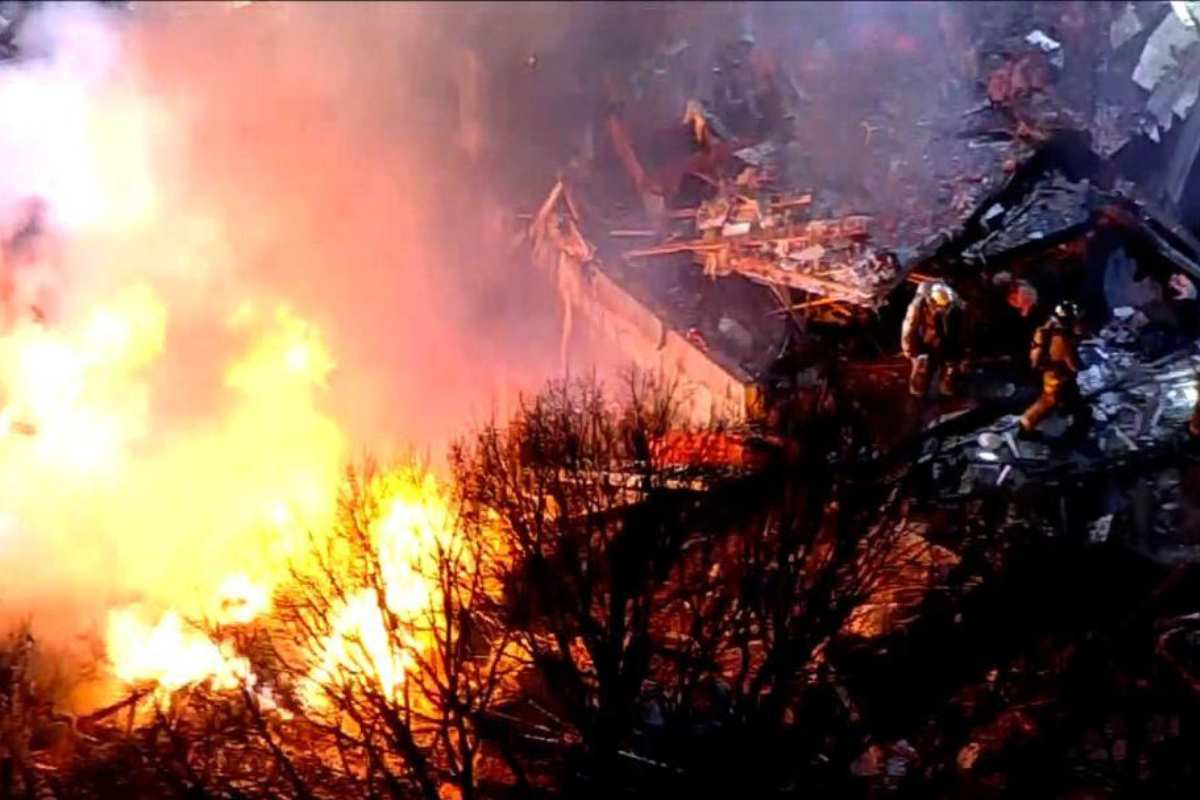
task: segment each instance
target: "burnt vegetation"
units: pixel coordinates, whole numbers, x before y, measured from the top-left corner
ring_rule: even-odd
[[[1193,620],[1176,612],[1186,607],[1186,576],[1133,568],[1113,551],[1047,539],[1001,500],[978,501],[951,514],[902,500],[905,474],[856,478],[846,421],[831,413],[802,444],[800,461],[743,475],[716,475],[701,466],[664,465],[658,442],[680,424],[672,389],[633,380],[616,406],[592,383],[556,384],[526,403],[510,423],[485,426],[454,451],[455,492],[450,532],[413,563],[435,586],[419,609],[398,613],[387,602],[387,569],[368,531],[379,514],[381,471],[367,465],[348,474],[335,532],[319,538],[266,619],[223,632],[253,664],[256,679],[230,691],[196,685],[154,702],[148,688],[85,718],[54,717],[52,691],[32,638],[22,632],[4,648],[2,797],[478,797],[722,795],[775,796],[990,796],[1011,792],[1111,792],[1139,785],[1171,796],[1193,784],[1186,746],[1197,679],[1187,670]],[[362,635],[345,640],[351,657],[325,672],[312,672],[341,608],[365,595],[378,619],[382,652]],[[405,681],[389,685],[379,651],[403,662]],[[957,540],[957,556],[934,542]],[[696,440],[717,441],[715,427]]]
[[[362,669],[340,665],[309,687],[313,654],[333,631],[335,612],[366,590],[376,599],[387,596],[381,561],[367,532],[379,511],[373,470],[348,475],[337,530],[320,545],[309,571],[297,570],[269,621],[237,632],[238,649],[249,657],[261,682],[232,692],[192,686],[164,704],[140,703],[142,719],[112,724],[139,705],[141,694],[80,724],[73,751],[52,764],[12,748],[6,762],[18,772],[13,786],[83,797],[91,792],[181,796],[442,796],[449,786],[462,797],[674,791],[757,786],[765,793],[835,780],[827,750],[853,730],[828,649],[885,569],[893,528],[865,519],[861,507],[818,457],[808,468],[825,479],[799,481],[774,471],[713,481],[702,468],[658,465],[654,445],[680,424],[671,390],[631,380],[626,404],[614,408],[594,383],[556,385],[530,401],[508,425],[486,427],[456,449],[452,463],[458,489],[453,532],[422,560],[437,589],[414,617],[377,604],[388,651],[405,660],[405,682],[394,692],[379,676],[384,671],[360,639],[348,643]],[[321,694],[321,712],[302,702],[306,690]],[[10,685],[29,685],[14,671]]]

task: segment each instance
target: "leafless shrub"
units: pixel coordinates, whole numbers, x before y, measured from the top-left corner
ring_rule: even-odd
[[[525,405],[509,425],[488,427],[455,452],[456,483],[467,507],[494,513],[508,559],[502,613],[529,662],[521,700],[507,711],[505,736],[555,752],[561,765],[574,752],[583,758],[564,780],[582,779],[595,791],[615,790],[624,776],[654,774],[669,781],[707,771],[689,751],[699,731],[743,731],[765,744],[793,722],[812,686],[829,684],[823,648],[878,579],[892,525],[856,529],[869,510],[846,505],[845,488],[827,477],[808,475],[799,481],[772,474],[706,481],[705,454],[696,452],[692,469],[657,462],[654,444],[682,426],[671,386],[633,378],[623,402],[614,408],[594,383],[557,384]]]

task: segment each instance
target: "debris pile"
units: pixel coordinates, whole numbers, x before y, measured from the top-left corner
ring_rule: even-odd
[[[1200,145],[1196,108],[1200,37],[1193,4],[1071,4],[1034,2],[994,8],[976,15],[952,5],[924,10],[874,9],[869,23],[826,32],[803,53],[772,30],[773,8],[742,14],[710,48],[693,29],[667,37],[651,64],[639,64],[627,87],[604,89],[612,97],[588,141],[595,145],[572,161],[555,228],[535,225],[538,259],[558,270],[559,295],[638,361],[679,370],[711,400],[735,397],[743,420],[758,428],[777,424],[789,403],[812,411],[832,395],[860,416],[867,437],[860,450],[881,463],[910,456],[917,476],[913,495],[950,504],[1045,487],[1076,486],[1106,472],[1156,466],[1178,455],[1196,399],[1196,307],[1200,240],[1176,218]],[[1092,419],[1091,433],[1077,446],[1064,437],[1064,421],[1051,416],[1034,440],[1017,437],[1016,414],[1038,394],[1040,377],[1029,367],[1031,334],[1064,299],[1081,305],[1091,336],[1081,342],[1077,382]],[[915,286],[944,281],[964,300],[963,392],[946,392],[937,400],[907,398],[897,332]],[[1120,514],[1101,508],[1087,513],[1088,536],[1097,541],[1120,537]],[[839,61],[835,54],[853,44],[862,57]]]
[[[1050,179],[1039,183],[1029,195],[1008,206],[998,201],[986,206],[978,220],[986,235],[963,250],[962,258],[969,263],[986,264],[1004,258],[1018,256],[1022,248],[1042,250],[1065,241],[1080,233],[1091,221],[1092,194],[1088,181],[1072,182],[1060,174],[1054,174]]]
[[[793,310],[811,307],[812,303],[844,303],[870,309],[877,308],[901,277],[896,260],[888,254],[876,252],[867,245],[869,217],[858,215],[835,219],[791,221],[788,212],[760,214],[754,200],[745,200],[743,206],[754,210],[752,216],[736,217],[732,203],[721,199],[703,204],[696,214],[699,239],[667,242],[661,245],[625,252],[625,258],[633,259],[690,252],[707,277],[718,278],[736,274],[778,290],[787,287],[812,295],[809,301],[789,308]],[[788,200],[768,208],[789,208]]]

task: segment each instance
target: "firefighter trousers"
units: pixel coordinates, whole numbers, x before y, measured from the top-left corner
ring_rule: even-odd
[[[911,358],[911,370],[909,384],[909,393],[916,397],[924,397],[927,393],[935,373],[938,377],[938,392],[945,396],[952,395],[956,388],[957,379],[964,370],[960,361],[945,359],[941,354],[929,353]]]
[[[1082,396],[1077,383],[1072,379],[1064,380],[1056,377],[1044,380],[1042,393],[1020,418],[1020,425],[1026,432],[1031,432],[1052,413],[1057,410],[1071,418],[1069,433],[1080,434],[1087,430],[1091,422],[1091,412]]]

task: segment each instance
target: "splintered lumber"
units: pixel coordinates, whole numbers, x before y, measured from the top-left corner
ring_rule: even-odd
[[[767,207],[770,212],[811,205],[812,195],[808,193],[794,197],[771,202]],[[668,215],[670,219],[689,219],[694,218],[699,210],[698,206],[670,211]]]
[[[786,270],[762,259],[746,258],[734,262],[734,270],[751,279],[802,290],[815,294],[834,297],[844,301],[861,305],[873,303],[875,297],[870,288],[851,282],[841,282],[818,277],[799,271]]]
[[[812,201],[812,194],[804,194],[794,198],[772,202],[768,207],[772,210],[779,210],[783,209],[810,205]]]
[[[797,245],[825,244],[838,240],[846,240],[866,235],[869,217],[856,215],[839,219],[817,220],[791,225],[777,231],[772,229],[735,237],[722,237],[714,239],[696,239],[665,243],[661,245],[625,252],[625,258],[636,258],[671,254],[688,251],[697,252],[716,252],[726,246],[735,245],[740,248],[768,248],[783,252]]]
[[[842,298],[836,297],[822,297],[817,299],[790,305],[770,312],[773,315],[780,315],[793,312],[845,302]]]
[[[899,279],[893,260],[880,259],[860,242],[867,234],[869,216],[855,215],[836,219],[822,219],[788,225],[780,229],[757,230],[747,234],[667,242],[626,252],[626,258],[642,258],[689,252],[708,275],[716,276],[737,273],[751,280],[772,286],[798,289],[821,298],[830,298],[829,305],[838,302],[865,307],[875,307]]]
[[[689,171],[685,173],[688,176],[694,177],[711,186],[715,187],[719,186],[718,182],[705,174],[695,171]]]
[[[669,243],[628,251],[623,255],[627,258],[637,258],[691,252],[697,253],[710,252],[718,252],[729,247],[728,242],[718,241],[706,242],[698,240],[692,240]]]

